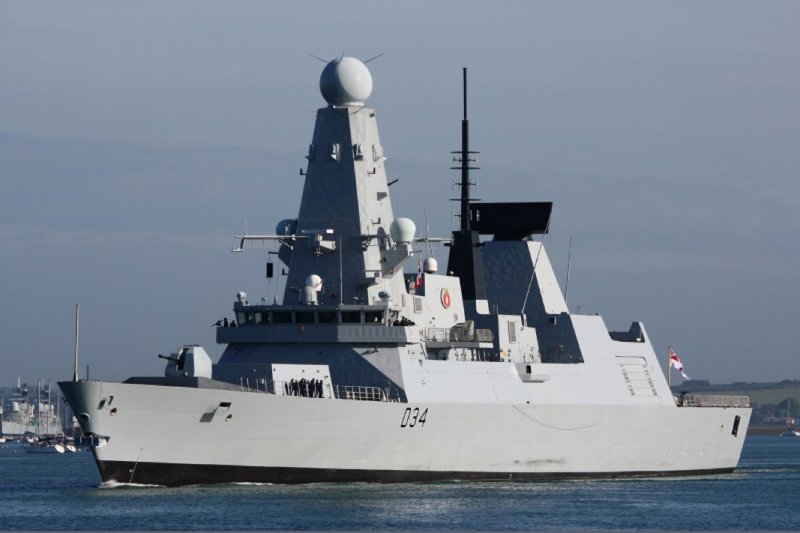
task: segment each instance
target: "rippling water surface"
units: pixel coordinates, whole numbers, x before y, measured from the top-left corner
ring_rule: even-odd
[[[604,529],[787,530],[800,528],[800,506],[796,505],[800,488],[800,438],[769,436],[748,436],[738,472],[726,475],[655,479],[488,483],[459,482],[387,485],[367,484],[319,484],[295,486],[244,484],[174,488],[114,485],[102,486],[90,452],[60,455],[25,454],[17,445],[0,445],[0,529],[99,530],[127,529],[131,530],[366,529],[600,530]]]

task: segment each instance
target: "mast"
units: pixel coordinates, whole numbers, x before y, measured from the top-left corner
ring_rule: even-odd
[[[75,308],[75,332],[74,355],[74,359],[73,374],[72,381],[78,381],[78,361],[79,339],[79,305],[80,304],[76,303]]]
[[[476,159],[471,159],[471,155],[479,152],[469,150],[469,123],[467,109],[467,68],[463,67],[463,117],[461,123],[461,150],[450,152],[457,155],[460,164],[456,167],[451,167],[451,170],[460,170],[460,197],[452,200],[460,202],[460,223],[458,231],[454,231],[448,261],[447,274],[459,277],[463,298],[467,307],[468,316],[472,314],[470,310],[475,306],[467,303],[486,299],[486,291],[483,264],[479,247],[481,246],[478,232],[474,231],[471,226],[470,199],[470,187],[475,184],[470,180],[470,170],[479,170],[478,166],[470,166]]]
[[[46,423],[46,434],[49,435],[51,426],[52,418],[52,411],[51,390],[52,380],[48,380],[47,407],[46,414],[47,412]]]
[[[461,232],[470,232],[469,200],[470,202],[470,186],[471,186],[469,174],[470,169],[469,150],[469,127],[467,97],[467,68],[463,67],[463,117],[461,127],[462,136],[461,161],[460,169],[461,171],[461,182],[460,186],[461,190],[460,201],[460,224]]]
[[[42,385],[40,379],[37,379],[37,394],[36,417],[36,427],[37,431],[36,432],[38,438],[41,434],[41,427],[40,429],[41,421],[41,389]]]

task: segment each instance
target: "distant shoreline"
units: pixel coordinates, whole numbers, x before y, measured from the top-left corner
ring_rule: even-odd
[[[758,425],[756,426],[749,426],[747,433],[749,435],[774,435],[778,436],[786,429],[784,426],[768,425]]]

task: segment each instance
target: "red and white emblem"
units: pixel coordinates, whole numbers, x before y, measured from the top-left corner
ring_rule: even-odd
[[[449,308],[451,304],[451,298],[449,292],[447,288],[443,288],[441,291],[440,299],[442,304],[445,309]]]

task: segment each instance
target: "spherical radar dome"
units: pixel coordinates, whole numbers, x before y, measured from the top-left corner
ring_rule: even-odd
[[[350,57],[343,57],[340,59],[331,61],[324,68],[320,78],[320,89],[324,98],[329,104],[337,106],[362,106],[369,97],[372,91],[372,77],[366,65],[357,59]]]
[[[390,235],[395,242],[403,244],[410,243],[413,241],[416,231],[416,227],[413,221],[407,218],[397,218],[390,224]]]

